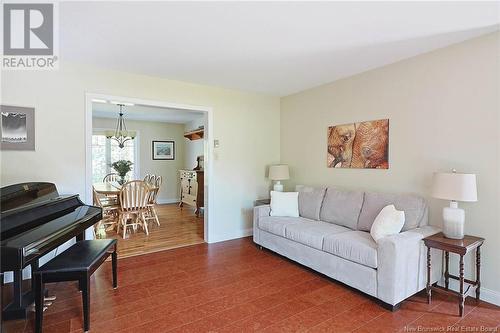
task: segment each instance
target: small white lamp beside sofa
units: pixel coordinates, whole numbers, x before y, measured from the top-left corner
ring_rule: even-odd
[[[465,213],[463,209],[459,208],[457,201],[473,202],[477,201],[476,174],[457,173],[454,168],[451,173],[434,173],[433,177],[432,194],[434,198],[450,200],[450,207],[443,207],[443,233],[447,238],[456,239],[463,239],[464,235],[464,231]]]
[[[273,188],[274,191],[281,192],[283,191],[283,186],[280,181],[283,180],[288,180],[289,178],[289,170],[288,165],[271,165],[269,168],[269,174],[268,178],[272,180],[276,181]]]

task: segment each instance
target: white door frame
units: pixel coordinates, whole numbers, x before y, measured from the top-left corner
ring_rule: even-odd
[[[213,227],[211,225],[214,215],[212,198],[214,198],[213,191],[213,158],[212,160],[213,148],[211,144],[213,135],[213,111],[212,107],[190,105],[186,104],[180,104],[156,100],[152,100],[87,92],[85,95],[85,202],[92,205],[92,164],[91,157],[92,153],[91,149],[92,137],[92,99],[116,100],[136,104],[148,105],[157,107],[172,108],[189,111],[205,112],[206,125],[204,139],[204,159],[205,181],[205,188],[204,233],[204,238],[205,242],[210,243]]]

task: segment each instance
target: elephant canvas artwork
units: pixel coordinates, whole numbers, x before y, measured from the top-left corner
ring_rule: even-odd
[[[329,126],[328,131],[327,166],[333,168],[364,168],[389,169],[389,119],[383,119],[333,126]]]

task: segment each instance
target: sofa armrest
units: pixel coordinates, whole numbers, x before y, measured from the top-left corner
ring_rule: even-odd
[[[427,281],[427,251],[424,245],[423,238],[442,231],[434,226],[424,226],[394,235],[385,237],[379,240],[377,252],[378,263],[377,274],[377,297],[388,304],[395,305],[408,297],[425,288]],[[431,252],[432,272],[431,277],[432,283],[438,280],[441,276],[442,264],[441,252],[432,248]]]
[[[260,234],[258,226],[259,224],[259,220],[261,217],[270,216],[270,212],[271,210],[270,205],[262,205],[254,207],[253,214],[253,239],[255,243],[260,244],[259,239]]]

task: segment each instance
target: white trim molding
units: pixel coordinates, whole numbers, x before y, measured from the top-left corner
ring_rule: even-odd
[[[157,198],[157,203],[160,204],[168,204],[179,203],[180,201],[180,199],[178,198]]]
[[[92,127],[92,99],[98,99],[115,100],[137,104],[168,108],[179,109],[189,111],[200,111],[205,113],[206,133],[204,138],[205,142],[205,176],[206,182],[205,189],[205,203],[206,207],[204,217],[204,238],[205,242],[215,242],[211,239],[218,239],[212,235],[215,221],[214,217],[213,200],[214,196],[213,175],[213,146],[209,143],[213,142],[213,111],[212,107],[173,103],[164,101],[118,96],[89,92],[85,92],[85,150],[86,154],[85,161],[85,177],[86,191],[84,199],[88,204],[92,203],[91,147]],[[87,232],[87,237],[91,237],[92,233],[90,229]],[[174,202],[179,202],[176,198]],[[237,235],[232,238],[238,238]]]
[[[500,306],[500,292],[485,288],[481,287],[481,290],[480,299],[489,303],[491,303]]]
[[[246,228],[248,229],[237,230],[236,232],[228,233],[213,235],[208,242],[209,243],[215,243],[219,242],[232,240],[245,237],[252,236],[253,234],[253,228]]]
[[[480,294],[480,299],[483,301],[494,304],[500,306],[500,292],[486,288],[485,289],[482,285],[481,287]],[[449,287],[450,289],[458,292],[459,290],[459,282],[455,280],[451,279],[449,281]],[[439,286],[444,286],[444,278],[443,276],[439,282]],[[470,297],[474,297],[473,293]],[[471,287],[472,288],[476,289],[474,288],[476,287]]]

